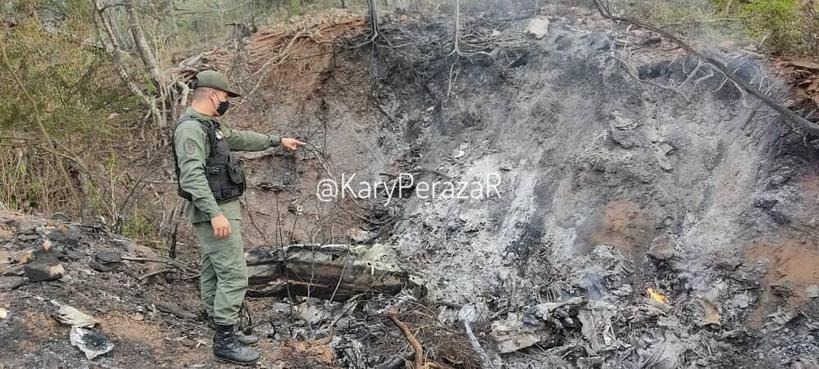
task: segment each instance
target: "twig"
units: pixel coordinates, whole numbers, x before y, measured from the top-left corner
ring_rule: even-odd
[[[174,271],[171,269],[166,268],[160,270],[147,273],[143,275],[138,278],[140,281],[150,278],[150,277]]]

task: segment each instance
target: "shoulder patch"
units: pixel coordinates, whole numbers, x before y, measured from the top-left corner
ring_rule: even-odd
[[[191,139],[187,139],[183,144],[184,150],[186,154],[191,155],[195,153],[196,151],[196,146],[195,142]]]

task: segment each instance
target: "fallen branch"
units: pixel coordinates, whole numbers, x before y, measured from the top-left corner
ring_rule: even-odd
[[[199,275],[197,274],[200,272],[196,269],[189,266],[185,263],[175,259],[161,257],[155,258],[147,258],[128,256],[122,256],[122,260],[134,261],[138,262],[161,263],[177,268],[185,272]]]
[[[142,281],[154,276],[174,271],[174,269],[170,269],[166,268],[155,271],[147,273],[139,277],[139,280]]]
[[[739,77],[726,66],[723,62],[712,56],[707,55],[695,49],[688,44],[672,34],[655,26],[630,18],[612,15],[609,9],[599,0],[593,0],[601,16],[610,20],[624,22],[643,29],[656,33],[682,48],[689,54],[705,61],[724,74],[729,79],[751,95],[757,98],[777,112],[784,118],[795,125],[794,129],[797,129],[814,136],[819,137],[819,126],[816,125],[775,101],[745,80]]]
[[[421,345],[416,338],[412,333],[407,325],[399,320],[397,316],[397,311],[394,309],[389,309],[387,314],[391,320],[399,329],[405,337],[408,342],[412,347],[415,352],[415,369],[420,369],[425,367],[424,360],[424,356],[423,349]]]

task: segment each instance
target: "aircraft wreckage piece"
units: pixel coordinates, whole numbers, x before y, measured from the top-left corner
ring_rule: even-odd
[[[286,296],[288,284],[291,294],[343,301],[354,295],[366,292],[382,293],[394,295],[405,289],[410,289],[416,297],[426,295],[426,290],[420,280],[395,265],[379,261],[383,255],[374,250],[385,250],[384,245],[375,245],[371,247],[343,245],[339,244],[323,245],[295,244],[281,248],[275,247],[261,247],[248,252],[246,258],[248,269],[249,284],[248,295],[256,297],[261,296]]]

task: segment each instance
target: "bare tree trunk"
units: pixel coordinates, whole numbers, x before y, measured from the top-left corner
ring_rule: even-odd
[[[163,76],[161,72],[156,58],[147,41],[140,21],[134,7],[133,0],[126,0],[124,4],[128,18],[128,26],[133,36],[138,54],[146,66],[149,70],[153,80],[157,87],[161,87],[165,85]]]
[[[94,18],[97,25],[98,38],[110,56],[118,74],[131,92],[142,100],[150,110],[159,126],[165,127],[165,120],[164,116],[157,107],[156,98],[145,93],[130,76],[126,68],[121,56],[124,52],[121,47],[109,19],[105,15],[106,6],[99,0],[89,0],[95,9]],[[150,51],[145,41],[146,50]],[[104,36],[101,31],[104,31]]]
[[[154,84],[159,94],[158,98],[161,102],[165,100],[167,88],[164,77],[160,69],[158,61],[146,39],[140,20],[136,12],[134,4],[134,0],[125,0],[124,5],[128,18],[128,27],[133,37],[138,54],[149,71]],[[157,118],[160,128],[166,125],[164,114],[160,114]]]
[[[367,0],[368,5],[369,21],[370,21],[374,36],[375,35],[379,35],[378,22],[378,12],[376,0]]]
[[[97,24],[97,30],[98,36],[106,51],[110,55],[119,76],[131,92],[142,100],[151,112],[157,124],[161,127],[166,127],[165,116],[157,105],[157,97],[147,94],[131,77],[122,60],[122,49],[109,19],[105,15],[105,10],[111,6],[104,6],[101,0],[89,0],[94,8],[94,20]],[[133,6],[133,0],[128,0],[128,9],[129,27],[132,32],[137,49],[143,62],[150,70],[152,79],[159,92],[159,99],[164,98],[166,89],[163,77],[152,51],[149,47]]]

